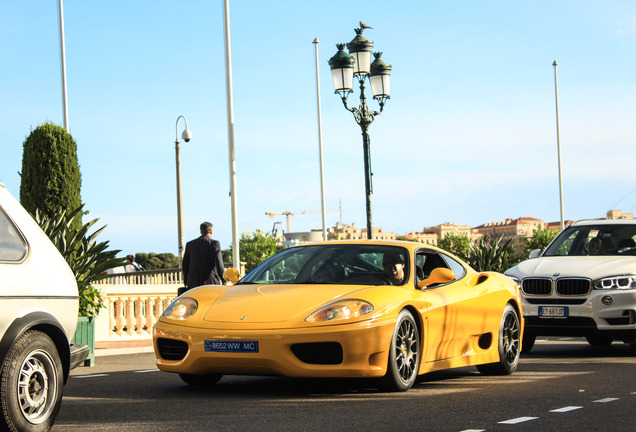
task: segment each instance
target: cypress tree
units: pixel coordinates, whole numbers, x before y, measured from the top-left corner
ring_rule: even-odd
[[[73,210],[81,206],[80,190],[81,186],[81,175],[77,157],[77,146],[71,135],[63,128],[48,122],[32,131],[23,144],[23,151],[20,192],[20,200],[23,206],[34,216],[37,208],[41,214],[52,217],[61,209]],[[76,221],[81,224],[81,217]]]

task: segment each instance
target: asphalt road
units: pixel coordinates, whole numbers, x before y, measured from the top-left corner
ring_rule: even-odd
[[[423,376],[412,389],[404,393],[380,393],[367,382],[358,380],[306,380],[277,377],[249,377],[227,376],[212,388],[196,388],[184,384],[177,375],[156,371],[153,353],[97,358],[96,367],[81,367],[73,371],[65,390],[63,404],[53,431],[362,431],[538,431],[636,431],[636,357],[627,345],[616,343],[607,348],[593,348],[583,341],[538,341],[532,352],[522,356],[520,367],[511,377],[483,377],[472,367],[432,373]]]

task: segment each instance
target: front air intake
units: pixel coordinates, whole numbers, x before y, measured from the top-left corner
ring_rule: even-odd
[[[157,339],[157,346],[159,353],[162,359],[166,360],[177,361],[181,360],[187,355],[188,351],[188,345],[184,341],[162,338]]]
[[[341,364],[343,360],[343,352],[342,347],[339,343],[333,342],[323,342],[319,343],[302,343],[292,345],[291,350],[298,359],[305,363],[312,364],[321,364],[325,365],[330,364]]]

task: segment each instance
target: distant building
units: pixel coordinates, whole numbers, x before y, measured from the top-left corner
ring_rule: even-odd
[[[353,224],[350,225],[346,224],[342,224],[338,222],[334,227],[328,228],[328,240],[350,240],[361,239],[361,233],[359,229]]]
[[[560,221],[554,222],[545,222],[540,219],[529,217],[521,217],[516,219],[508,218],[504,221],[486,223],[473,228],[468,225],[456,225],[455,223],[445,222],[439,225],[430,227],[424,227],[422,231],[406,232],[402,238],[430,245],[437,246],[439,241],[449,234],[467,236],[474,244],[486,235],[492,240],[499,239],[503,242],[511,239],[519,251],[523,250],[525,238],[532,238],[534,231],[547,228],[556,231],[560,231]],[[337,222],[336,225],[327,229],[327,240],[359,240],[368,238],[366,228],[360,229],[353,224],[349,225]],[[322,230],[313,230],[309,232],[284,233],[284,240],[279,238],[279,242],[287,247],[310,242],[322,241]],[[373,228],[373,238],[383,240],[393,240],[397,238],[395,232],[386,232],[381,228]],[[609,210],[606,219],[633,219],[633,213],[624,213],[620,210]],[[566,227],[574,222],[567,219],[564,223]],[[279,237],[279,231],[276,231],[276,237]]]
[[[621,210],[611,210],[607,212],[607,216],[606,219],[633,219],[633,213],[624,213],[623,214]]]
[[[328,228],[328,240],[352,240],[367,239],[367,228],[358,229],[353,223],[352,225],[337,223],[334,227]],[[395,232],[384,232],[382,228],[377,228],[373,227],[373,239],[384,240],[395,240],[396,236]]]
[[[519,251],[523,250],[524,241],[526,237],[531,238],[536,230],[543,229],[549,225],[540,219],[529,217],[522,217],[513,220],[509,218],[502,222],[497,222],[487,223],[473,228],[473,232],[484,236],[488,236],[491,240],[500,239],[503,243],[511,239]]]
[[[284,233],[284,240],[282,243],[285,248],[294,246],[307,243],[323,241],[323,234],[322,230],[311,230],[310,232],[306,232]]]
[[[437,234],[433,232],[417,232],[407,232],[404,237],[408,240],[423,243],[429,245],[437,246],[437,244],[439,239]]]

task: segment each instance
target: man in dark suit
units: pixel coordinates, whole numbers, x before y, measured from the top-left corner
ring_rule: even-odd
[[[224,272],[224,268],[220,244],[217,240],[212,239],[213,225],[209,222],[205,222],[200,225],[201,236],[198,238],[187,243],[182,263],[182,267],[185,285],[188,290],[201,285],[214,284],[220,285],[225,283],[222,277]]]

